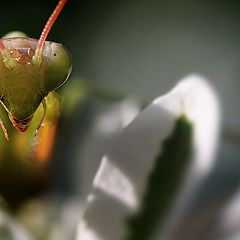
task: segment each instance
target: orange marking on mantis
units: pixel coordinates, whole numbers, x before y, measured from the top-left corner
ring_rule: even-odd
[[[7,50],[1,39],[0,40],[0,51],[3,52],[5,50]]]
[[[42,164],[46,164],[48,162],[53,146],[55,136],[56,132],[57,122],[51,123],[48,121],[46,121],[43,125],[43,126],[39,132],[37,137],[38,141],[35,151],[35,157],[38,162]]]

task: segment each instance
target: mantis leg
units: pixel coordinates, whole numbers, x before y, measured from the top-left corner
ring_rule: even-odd
[[[2,120],[0,117],[0,125],[4,134],[5,138],[9,141],[9,138],[7,130],[4,125]]]
[[[41,127],[46,114],[46,111],[47,107],[45,97],[42,102],[43,110],[43,114],[39,123],[36,129],[35,136],[36,136],[38,132]]]

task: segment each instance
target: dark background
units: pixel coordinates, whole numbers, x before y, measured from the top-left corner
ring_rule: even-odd
[[[240,83],[239,78],[240,55],[239,51],[240,35],[239,22],[240,24],[239,1],[207,1],[187,0],[179,1],[175,0],[161,1],[154,0],[112,1],[87,1],[69,0],[65,8],[53,28],[47,39],[63,43],[72,53],[74,62],[73,76],[80,76],[96,82],[127,93],[137,93],[149,99],[153,99],[169,90],[179,79],[192,72],[196,72],[204,75],[212,81],[218,92],[223,104],[225,124],[239,129],[240,125],[238,108]],[[57,2],[56,0],[20,1],[2,1],[0,9],[0,34],[2,35],[9,31],[20,30],[37,39],[46,21]]]

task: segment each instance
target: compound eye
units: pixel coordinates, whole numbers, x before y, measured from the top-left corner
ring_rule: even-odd
[[[45,76],[45,86],[47,91],[52,91],[56,89],[62,85],[68,78],[71,72],[72,68],[72,61],[71,56],[67,49],[60,44],[58,43],[51,43],[51,51],[50,56],[47,56],[47,62]]]

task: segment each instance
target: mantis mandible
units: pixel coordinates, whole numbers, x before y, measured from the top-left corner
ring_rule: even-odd
[[[26,37],[21,37],[17,36],[0,39],[0,101],[7,112],[12,125],[20,132],[24,132],[28,129],[34,114],[41,103],[43,107],[43,116],[36,130],[37,133],[45,116],[47,106],[46,105],[45,98],[49,93],[57,88],[67,80],[70,74],[72,66],[70,53],[60,44],[48,41],[46,39],[54,23],[68,0],[60,0],[48,20],[39,39],[40,40]],[[7,140],[9,140],[8,133],[1,118],[0,119],[0,125]]]

